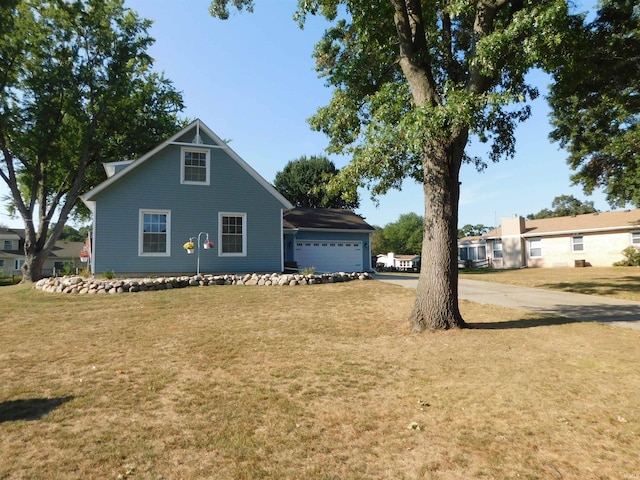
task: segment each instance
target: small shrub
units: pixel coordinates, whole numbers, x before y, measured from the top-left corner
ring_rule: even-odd
[[[315,267],[311,266],[312,267],[306,267],[300,272],[304,275],[313,275],[315,272]]]
[[[63,263],[62,267],[59,271],[59,274],[65,276],[69,275],[73,275],[75,272],[75,268],[73,263],[68,261],[67,261]]]
[[[85,267],[85,268],[82,269],[79,274],[84,278],[88,278],[90,277],[90,273],[89,269]]]
[[[626,258],[622,260],[613,264],[615,266],[640,266],[640,248],[631,246],[629,246],[621,252]]]
[[[113,270],[109,270],[107,271],[106,271],[102,274],[103,278],[107,279],[111,279],[115,278],[115,273]]]

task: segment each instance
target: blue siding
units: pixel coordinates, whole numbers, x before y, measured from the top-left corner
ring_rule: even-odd
[[[96,204],[94,217],[95,239],[94,256],[96,273],[112,270],[118,274],[135,273],[195,273],[197,254],[188,255],[182,246],[190,237],[196,237],[199,232],[207,232],[217,248],[210,250],[200,249],[200,269],[201,273],[268,271],[281,271],[282,204],[241,167],[222,148],[211,148],[211,167],[210,186],[180,184],[181,145],[169,145],[137,168],[131,170],[94,197]],[[139,234],[139,209],[169,210],[171,214],[171,230],[170,257],[138,256]],[[246,213],[247,257],[218,257],[218,212]],[[192,142],[196,130],[189,130],[180,141]],[[211,142],[201,130],[201,137],[206,142]],[[207,148],[207,145],[194,145],[195,148]]]

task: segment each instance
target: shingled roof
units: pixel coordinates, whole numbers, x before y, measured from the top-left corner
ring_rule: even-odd
[[[525,229],[522,236],[538,236],[583,233],[619,230],[627,230],[636,228],[640,229],[640,208],[635,210],[615,211],[551,218],[531,220],[525,220]],[[486,234],[486,238],[499,238],[501,235],[501,228],[499,227]]]
[[[311,208],[296,207],[285,211],[283,217],[283,226],[287,229],[312,229],[335,230],[349,230],[374,231],[375,228],[366,223],[364,219],[353,212],[345,209],[333,209]]]

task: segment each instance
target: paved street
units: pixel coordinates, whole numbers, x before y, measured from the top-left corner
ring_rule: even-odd
[[[594,321],[611,324],[616,326],[640,330],[640,302],[635,302],[597,296],[559,292],[534,288],[528,288],[475,280],[459,279],[459,298],[483,304],[490,304],[544,314],[555,315],[576,321]],[[375,279],[396,284],[409,288],[416,288],[419,275],[408,275],[376,274]]]

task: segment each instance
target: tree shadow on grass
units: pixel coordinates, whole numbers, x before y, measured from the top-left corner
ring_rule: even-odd
[[[634,303],[615,305],[603,303],[588,305],[550,305],[544,308],[532,309],[528,310],[543,316],[538,318],[509,320],[497,322],[471,323],[468,328],[483,329],[506,329],[529,328],[585,322],[594,322],[606,324],[614,323],[622,326],[635,327],[640,326],[640,307]]]
[[[540,318],[521,319],[515,320],[510,320],[495,322],[467,323],[467,327],[471,329],[501,330],[506,329],[519,329],[561,325],[580,322],[571,318],[555,317],[542,317]]]
[[[595,295],[612,295],[622,293],[640,293],[640,277],[634,276],[621,277],[621,278],[614,282],[608,282],[604,279],[594,279],[591,281],[568,282],[552,283],[540,285],[540,288],[576,293]]]
[[[20,420],[31,421],[38,420],[60,406],[72,400],[74,396],[67,396],[58,398],[43,398],[23,399],[0,402],[0,423]]]

